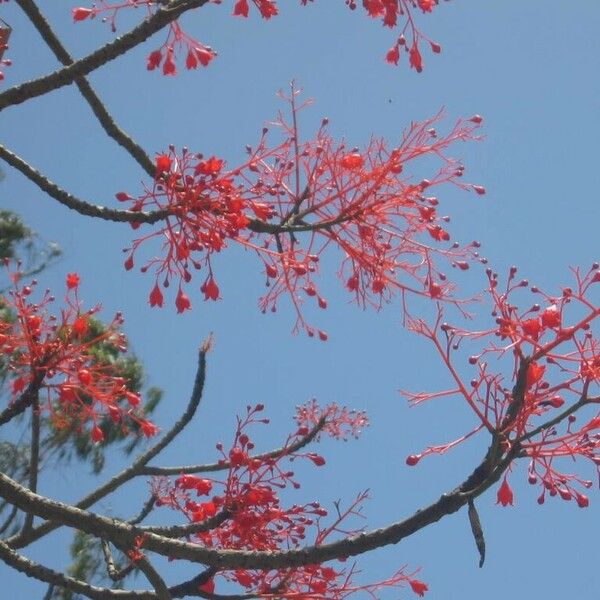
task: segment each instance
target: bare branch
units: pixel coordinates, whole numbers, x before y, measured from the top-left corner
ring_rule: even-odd
[[[0,535],[1,535],[9,528],[11,524],[14,520],[18,512],[18,508],[16,506],[12,506],[12,508],[10,512],[7,516],[4,522],[0,527]]]
[[[103,103],[96,94],[87,80],[83,77],[78,77],[74,80],[82,95],[88,103],[106,133],[125,149],[150,177],[154,176],[155,168],[153,163],[147,154],[129,135],[119,128],[107,110]],[[15,0],[28,17],[57,58],[63,65],[68,66],[75,62],[54,32],[42,14],[33,0]]]
[[[33,492],[37,492],[37,487],[39,464],[40,440],[40,411],[38,394],[36,393],[32,404],[31,419],[31,435],[30,448],[29,471],[29,489]],[[27,512],[21,533],[25,533],[31,529],[33,524],[33,514]]]
[[[140,470],[140,475],[161,475],[165,476],[183,474],[192,474],[206,472],[214,472],[228,469],[231,466],[229,461],[223,461],[221,462],[195,465],[168,467],[159,467],[147,466]],[[308,434],[289,446],[284,446],[271,451],[255,455],[249,457],[249,460],[263,460],[271,458],[277,458],[282,456],[291,454],[306,446],[314,439],[327,423],[326,418],[322,418]]]
[[[142,522],[150,513],[153,509],[157,499],[155,495],[151,495],[144,505],[140,512],[134,517],[128,520],[128,524],[129,523],[133,525],[136,525]]]

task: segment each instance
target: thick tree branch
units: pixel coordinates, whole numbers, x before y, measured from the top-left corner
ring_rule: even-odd
[[[38,171],[17,155],[0,144],[0,158],[19,171],[42,190],[46,194],[65,206],[85,216],[95,217],[114,222],[125,222],[155,223],[165,218],[170,213],[166,211],[156,211],[147,213],[113,209],[83,201],[61,188]]]
[[[86,79],[80,77],[75,79],[75,83],[86,100],[106,133],[125,149],[150,177],[154,176],[155,168],[153,162],[142,148],[126,133],[120,129]],[[74,61],[36,5],[34,0],[15,0],[27,16],[60,62],[65,66],[73,65]]]
[[[84,77],[99,68],[142,43],[155,33],[178,18],[184,13],[195,8],[201,7],[209,2],[209,0],[171,0],[167,5],[160,9],[156,13],[128,32],[72,64],[50,74],[13,87],[0,94],[0,110],[26,101],[71,84],[78,78]]]
[[[0,495],[22,510],[32,512],[39,516],[102,538],[110,539],[115,544],[131,547],[142,534],[144,550],[155,552],[174,559],[183,559],[208,565],[220,569],[253,568],[262,569],[278,569],[325,562],[329,560],[361,554],[389,544],[395,544],[423,528],[460,509],[499,480],[504,472],[519,453],[520,448],[516,443],[504,457],[499,449],[491,462],[488,453],[483,461],[463,483],[451,492],[443,495],[435,502],[404,520],[383,528],[327,544],[297,549],[272,552],[225,550],[216,550],[150,533],[115,519],[111,519],[54,501],[32,493],[12,479],[0,473]]]
[[[159,467],[147,466],[142,468],[139,475],[149,475],[164,476],[186,474],[192,474],[206,472],[214,472],[229,469],[231,465],[229,461],[221,461],[221,462],[196,465],[179,466],[169,467]],[[263,460],[271,458],[276,458],[294,453],[309,444],[318,434],[326,424],[326,418],[322,418],[308,434],[289,446],[284,446],[271,451],[255,455],[249,457],[249,460]]]
[[[148,590],[126,590],[101,588],[69,576],[30,560],[14,551],[4,542],[0,541],[0,559],[7,565],[27,576],[49,584],[52,589],[57,586],[62,587],[95,600],[161,600],[155,592]],[[211,577],[205,578],[204,572],[190,580],[167,589],[172,598],[183,598],[187,596],[207,596],[198,592],[198,587]],[[45,596],[49,598],[52,592]],[[211,571],[211,576],[215,571]]]

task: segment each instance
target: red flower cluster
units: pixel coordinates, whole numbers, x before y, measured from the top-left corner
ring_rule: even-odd
[[[316,332],[304,319],[301,307],[304,299],[314,301],[319,309],[327,309],[327,300],[319,293],[316,281],[322,253],[337,248],[342,257],[338,275],[359,305],[379,307],[399,290],[436,298],[449,298],[452,287],[434,262],[435,255],[444,257],[461,270],[470,267],[466,259],[477,257],[477,242],[461,249],[457,244],[441,249],[439,243],[451,239],[445,225],[449,219],[438,214],[439,199],[431,194],[434,187],[447,183],[482,194],[484,188],[461,182],[465,167],[445,154],[451,143],[473,139],[482,117],[459,121],[447,135],[439,135],[433,126],[442,116],[411,125],[397,147],[389,148],[384,140],[374,138],[362,151],[330,137],[325,119],[313,140],[302,141],[297,124],[296,89],[288,99],[292,114],[291,125],[281,115],[276,123],[283,138],[277,145],[268,146],[266,128],[256,148],[247,147],[248,159],[235,169],[226,170],[223,160],[183,151],[179,156],[172,149],[156,158],[156,180],[137,200],[121,191],[116,199],[131,202],[131,210],[159,209],[169,211],[162,227],[134,241],[125,264],[127,270],[134,266],[134,256],[141,244],[154,237],[163,240],[163,255],[144,264],[142,270],[154,269],[157,280],[149,298],[152,306],[163,306],[163,296],[158,283],[160,279],[166,288],[174,277],[180,281],[176,305],[180,313],[192,306],[180,285],[192,279],[192,271],[206,265],[208,271],[201,289],[206,299],[215,300],[221,295],[211,266],[211,255],[224,249],[233,240],[258,255],[267,278],[267,293],[259,300],[262,311],[276,311],[278,299],[288,294],[298,315],[295,330],[302,328],[312,337]],[[429,177],[417,179],[402,174],[410,162],[412,173],[419,170],[419,159],[426,157],[441,159],[440,168]],[[321,340],[327,340],[326,332],[316,331]]]
[[[591,488],[591,481],[556,466],[558,459],[568,458],[571,465],[578,458],[588,459],[596,473],[600,473],[600,412],[595,408],[600,402],[600,340],[593,329],[600,316],[600,306],[591,299],[594,290],[600,283],[600,266],[595,263],[586,273],[574,269],[576,284],[573,288],[564,288],[560,295],[550,295],[524,280],[516,280],[517,267],[511,268],[505,289],[500,290],[497,274],[488,269],[489,295],[494,323],[490,328],[474,331],[444,322],[441,306],[435,324],[431,326],[420,320],[411,321],[411,329],[432,340],[454,382],[452,389],[431,393],[407,394],[414,404],[444,396],[461,396],[475,413],[480,423],[474,430],[451,443],[429,448],[420,454],[408,456],[407,463],[414,466],[426,454],[442,453],[483,429],[493,432],[502,443],[505,453],[516,447],[529,461],[528,482],[543,488],[537,502],[543,503],[547,494],[575,501],[582,508],[589,504],[588,498],[581,490]],[[513,502],[512,491],[505,478],[498,492],[498,502],[504,506]],[[522,310],[515,297],[528,289],[540,300]],[[457,362],[464,359],[476,371],[465,382]],[[463,355],[471,345],[470,356]],[[502,361],[509,363],[502,372]]]
[[[211,548],[271,551],[298,547],[308,538],[318,546],[337,534],[352,535],[360,531],[347,529],[346,522],[361,515],[361,508],[368,495],[362,492],[346,510],[339,509],[331,524],[324,524],[328,512],[316,502],[284,508],[278,493],[290,485],[297,490],[300,486],[293,473],[283,463],[305,457],[319,467],[325,462],[318,454],[294,451],[309,432],[303,425],[292,435],[278,452],[266,454],[253,454],[254,444],[247,433],[250,425],[269,421],[261,416],[263,405],[248,408],[244,419],[238,418],[233,444],[227,452],[221,443],[216,447],[221,455],[220,464],[227,474],[223,481],[191,474],[183,474],[173,482],[165,478],[155,478],[152,483],[152,491],[161,506],[167,506],[184,514],[189,523],[206,523],[215,516],[214,526],[191,536],[194,542]],[[359,585],[353,582],[357,572],[355,567],[343,568],[315,564],[296,568],[267,571],[244,569],[219,572],[218,577],[241,586],[246,592],[265,597],[328,599],[340,600],[357,591],[366,591],[375,599],[380,589],[408,585],[416,594],[423,596],[428,586],[402,568],[388,579],[374,584]],[[346,427],[348,410],[336,408],[321,410],[333,427],[330,431],[326,425],[321,431],[337,436],[336,432]],[[212,594],[215,590],[215,580],[211,579],[201,590]],[[313,402],[309,411],[319,412],[317,405]],[[216,492],[210,499],[198,500]]]
[[[80,277],[74,272],[67,275],[65,304],[59,316],[49,313],[49,307],[55,300],[47,289],[40,301],[32,301],[37,281],[22,286],[19,272],[9,274],[14,285],[6,297],[0,298],[0,303],[4,308],[0,316],[0,354],[6,358],[12,378],[11,388],[13,403],[26,394],[32,385],[40,392],[40,406],[48,411],[56,428],[67,426],[75,420],[82,425],[91,423],[90,434],[94,442],[103,442],[104,434],[97,422],[106,415],[126,431],[128,422],[136,422],[145,436],[157,434],[157,428],[145,419],[139,408],[141,401],[139,395],[128,390],[125,379],[115,375],[112,366],[98,362],[92,349],[100,343],[109,343],[126,352],[126,339],[119,329],[124,319],[119,313],[100,335],[90,335],[90,319],[100,310],[99,306],[82,312],[78,294]]]
[[[441,46],[424,35],[416,26],[413,11],[418,8],[424,13],[429,13],[438,5],[438,0],[363,0],[363,7],[371,18],[382,20],[384,26],[394,29],[401,28],[399,38],[386,55],[386,61],[391,64],[398,64],[400,57],[400,50],[404,49],[409,55],[410,66],[418,72],[422,72],[423,62],[419,46],[420,42],[425,41],[430,45],[432,51],[437,54],[441,52]],[[147,58],[147,70],[154,70],[161,66],[164,75],[175,75],[177,70],[176,65],[176,53],[184,52],[186,56],[185,64],[187,69],[196,69],[198,65],[207,66],[216,54],[210,47],[206,46],[184,32],[177,20],[168,25],[167,39],[160,48],[150,53]],[[115,2],[100,0],[90,8],[80,7],[72,9],[73,18],[76,22],[94,18],[98,14],[103,14],[103,20],[109,22],[113,31],[116,31],[116,18],[121,9],[145,7],[149,16],[161,8],[161,4],[155,0],[123,0]],[[275,0],[235,0],[232,16],[249,17],[250,5],[254,5],[264,19],[268,20],[280,13]],[[356,0],[348,0],[346,4],[354,11],[357,7]],[[309,0],[300,0],[303,6],[307,5]]]

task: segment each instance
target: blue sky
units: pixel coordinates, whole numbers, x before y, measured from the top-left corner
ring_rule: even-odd
[[[484,198],[447,188],[442,194],[455,240],[482,240],[482,252],[501,273],[515,263],[523,275],[550,290],[569,283],[569,265],[589,266],[598,257],[600,100],[600,5],[592,0],[570,3],[551,0],[494,3],[455,1],[442,4],[432,15],[417,17],[421,29],[444,47],[439,57],[424,50],[425,70],[419,75],[404,65],[393,69],[382,60],[396,35],[340,2],[321,0],[303,9],[294,2],[280,2],[282,15],[268,22],[230,18],[232,2],[208,6],[183,18],[184,27],[220,54],[209,68],[168,78],[145,70],[145,56],[162,43],[162,34],[89,77],[116,120],[152,154],[172,144],[223,157],[234,164],[280,107],[276,92],[295,78],[315,102],[300,118],[308,138],[324,115],[330,119],[332,133],[360,146],[374,133],[393,141],[411,121],[427,118],[444,106],[450,125],[457,116],[484,115],[484,142],[457,146],[452,153],[465,161],[468,179],[486,186]],[[373,499],[364,510],[371,528],[402,518],[460,482],[479,460],[488,440],[481,438],[446,456],[430,458],[411,470],[404,465],[406,455],[460,434],[471,420],[467,409],[455,400],[409,409],[397,389],[443,389],[448,379],[428,344],[402,328],[400,307],[395,303],[378,312],[358,310],[335,281],[324,283],[330,307],[320,318],[331,339],[325,344],[290,335],[293,314],[284,307],[275,315],[261,315],[255,304],[264,283],[257,263],[238,251],[223,253],[216,264],[223,301],[204,304],[196,282],[193,287],[194,310],[179,317],[170,306],[158,312],[146,306],[151,278],[123,270],[121,249],[131,240],[131,230],[73,214],[44,196],[17,173],[5,168],[6,178],[0,185],[0,205],[16,210],[46,240],[59,241],[65,257],[43,277],[44,284],[59,290],[66,272],[80,271],[87,303],[102,302],[106,315],[123,310],[132,346],[146,366],[150,383],[166,390],[156,422],[167,427],[187,401],[195,368],[196,347],[212,331],[216,338],[200,417],[159,464],[212,460],[215,441],[230,439],[235,417],[248,403],[265,402],[273,424],[255,436],[263,449],[278,445],[290,427],[294,406],[315,397],[324,403],[335,401],[368,411],[372,424],[359,441],[323,445],[327,469],[307,470],[305,484],[293,501],[318,499],[327,505],[370,487]],[[597,599],[600,589],[595,541],[600,502],[596,488],[587,511],[556,499],[539,508],[522,466],[513,477],[517,506],[497,508],[492,490],[478,502],[488,548],[487,564],[480,571],[465,513],[455,514],[400,544],[359,559],[366,580],[385,577],[402,564],[421,568],[433,600],[576,597],[582,600]],[[75,195],[107,205],[120,190],[136,193],[144,176],[135,163],[106,137],[73,86],[1,113],[2,142]],[[6,86],[56,69],[56,62],[12,2],[0,14],[14,29]],[[75,3],[59,2],[44,10],[74,56],[84,55],[113,36],[99,21],[73,24],[69,13]],[[94,482],[74,471],[44,474],[39,489],[67,501],[80,497]],[[119,514],[133,514],[146,494],[142,481],[99,508]],[[43,587],[0,566],[3,584],[13,586],[15,599],[41,597]],[[63,532],[27,552],[31,557],[60,567],[55,547],[68,539]],[[467,290],[485,287],[482,268],[455,275]],[[186,564],[170,563],[167,573],[172,582],[192,573]],[[386,598],[411,597],[411,591],[389,593]],[[116,471],[121,463],[116,455],[107,471]],[[123,18],[122,31],[134,21]]]

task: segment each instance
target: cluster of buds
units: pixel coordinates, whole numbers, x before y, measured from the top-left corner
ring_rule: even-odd
[[[413,11],[418,8],[424,13],[430,13],[438,5],[438,0],[363,0],[363,6],[368,16],[374,19],[380,19],[385,27],[401,30],[395,45],[386,53],[386,62],[398,65],[400,58],[400,52],[403,48],[409,55],[409,65],[418,72],[422,72],[423,62],[419,44],[424,41],[429,44],[433,52],[437,54],[441,52],[441,46],[424,35],[416,26]],[[207,66],[216,55],[213,50],[186,33],[176,19],[167,26],[167,37],[162,46],[149,54],[147,58],[147,70],[155,70],[162,66],[162,74],[167,75],[175,75],[177,71],[176,58],[178,53],[185,54],[185,65],[187,69],[196,69],[199,65]],[[74,21],[84,21],[102,14],[102,21],[110,23],[112,30],[116,31],[117,16],[122,9],[145,7],[149,16],[160,9],[162,3],[155,0],[124,0],[113,2],[99,0],[89,8],[78,7],[71,10]],[[280,13],[275,0],[236,0],[233,9],[233,16],[248,17],[252,3],[264,19],[268,20]],[[347,0],[346,4],[352,11],[357,8],[356,0]],[[301,0],[301,5],[306,6],[310,0]]]
[[[544,503],[546,495],[574,501],[583,508],[590,502],[583,492],[592,486],[591,480],[564,470],[559,459],[567,458],[572,465],[578,458],[588,460],[598,475],[600,466],[600,413],[597,407],[600,402],[600,341],[593,328],[600,314],[600,305],[592,300],[600,283],[600,266],[596,263],[587,271],[574,270],[576,284],[553,296],[517,277],[517,267],[511,267],[505,288],[500,289],[498,275],[487,268],[493,325],[489,328],[475,331],[444,322],[441,306],[435,324],[429,325],[421,320],[411,322],[411,329],[432,340],[454,383],[451,389],[433,393],[407,394],[414,404],[444,396],[461,396],[480,421],[475,429],[451,443],[429,448],[420,454],[408,456],[407,463],[413,466],[426,454],[442,453],[483,429],[491,432],[506,453],[512,452],[529,461],[528,482],[542,487],[537,502]],[[505,477],[498,491],[498,502],[503,505],[513,504],[513,493]],[[475,370],[467,382],[460,375],[462,361]],[[534,295],[535,301],[522,308],[523,300],[517,298],[527,290]]]
[[[399,144],[391,149],[383,139],[373,139],[363,150],[335,140],[328,132],[325,118],[313,139],[302,142],[298,128],[297,90],[291,89],[291,124],[281,114],[275,123],[281,135],[280,143],[269,144],[265,127],[257,147],[247,147],[247,161],[229,170],[222,159],[172,149],[156,158],[156,179],[137,199],[122,191],[115,195],[120,202],[129,202],[132,211],[159,210],[166,215],[161,225],[124,250],[127,254],[125,269],[132,269],[139,246],[153,238],[162,240],[162,255],[143,264],[141,271],[155,271],[155,284],[150,295],[151,306],[163,306],[161,286],[168,287],[174,278],[178,280],[177,309],[181,313],[192,306],[181,285],[190,281],[194,270],[207,267],[201,290],[206,300],[218,300],[220,292],[210,259],[233,241],[257,255],[266,276],[267,291],[259,302],[262,312],[275,312],[281,295],[291,298],[297,317],[295,328],[326,341],[328,335],[306,323],[301,306],[307,300],[326,310],[328,303],[317,286],[321,256],[327,251],[338,251],[342,259],[337,274],[358,305],[379,308],[397,293],[410,292],[437,299],[450,297],[453,287],[436,263],[440,256],[455,267],[469,269],[469,260],[478,256],[477,241],[464,247],[449,242],[448,217],[438,214],[440,201],[431,192],[444,183],[483,195],[484,187],[463,182],[464,167],[445,153],[454,142],[476,139],[475,132],[483,120],[480,116],[458,121],[448,134],[440,135],[434,127],[441,114],[421,123],[413,123],[404,133]],[[414,173],[423,157],[439,158],[440,167],[426,178],[403,175],[409,162]]]
[[[25,395],[37,395],[41,409],[46,409],[54,426],[58,429],[71,426],[75,422],[81,427],[90,423],[90,436],[95,443],[103,442],[105,435],[99,424],[103,418],[108,417],[126,433],[133,422],[145,436],[155,435],[159,429],[144,417],[140,407],[142,397],[128,389],[126,380],[116,374],[113,366],[98,360],[95,350],[100,344],[109,344],[122,352],[127,351],[125,335],[118,330],[124,321],[120,313],[98,334],[92,326],[94,316],[100,311],[100,305],[87,310],[82,309],[78,294],[80,279],[76,273],[67,274],[65,303],[58,316],[50,312],[50,305],[56,301],[47,289],[41,299],[34,302],[37,281],[22,285],[19,271],[10,273],[12,287],[5,298],[0,299],[3,308],[0,321],[0,355],[6,362],[11,378],[12,403],[17,402]]]
[[[308,442],[309,430],[304,426],[299,427],[278,451],[262,454],[253,453],[255,446],[248,433],[250,425],[269,422],[261,415],[264,408],[261,404],[248,408],[243,419],[238,417],[234,441],[228,450],[220,442],[216,447],[221,457],[218,464],[226,474],[221,480],[203,476],[201,467],[193,474],[182,474],[174,482],[163,476],[152,480],[152,490],[158,504],[181,512],[192,526],[197,523],[205,524],[201,531],[190,536],[196,543],[211,548],[264,551],[273,551],[299,547],[308,540],[317,546],[337,535],[355,535],[361,530],[349,529],[346,522],[361,516],[362,506],[369,494],[362,492],[345,510],[338,507],[331,523],[326,523],[328,512],[317,501],[285,508],[279,497],[280,491],[290,486],[297,490],[300,486],[293,472],[283,463],[305,458],[318,467],[326,463],[321,456],[312,452],[299,451],[299,447]],[[402,568],[388,579],[374,584],[360,585],[353,582],[357,573],[355,566],[341,568],[320,564],[266,571],[251,569],[224,570],[200,588],[202,592],[215,593],[215,579],[219,578],[240,585],[246,592],[266,597],[275,595],[282,598],[342,599],[355,592],[366,591],[374,598],[381,589],[409,585],[416,594],[423,596],[428,586]],[[330,430],[320,422],[321,432],[334,434],[346,427],[350,411],[342,409],[319,409],[314,401],[298,411],[297,420],[304,422],[306,412],[320,412],[334,428]]]
[[[163,75],[174,76],[177,72],[176,58],[179,53],[185,54],[185,65],[188,70],[196,69],[200,66],[207,66],[216,57],[216,53],[210,47],[203,44],[184,31],[176,19],[166,27],[167,35],[162,45],[147,56],[147,69],[151,71],[161,68]],[[116,21],[120,10],[128,8],[136,8],[145,7],[148,15],[154,14],[161,4],[155,0],[125,0],[117,3],[100,0],[90,8],[80,7],[72,9],[72,15],[75,22],[92,19],[102,14],[102,21],[110,23],[111,28],[114,33],[117,27]]]

